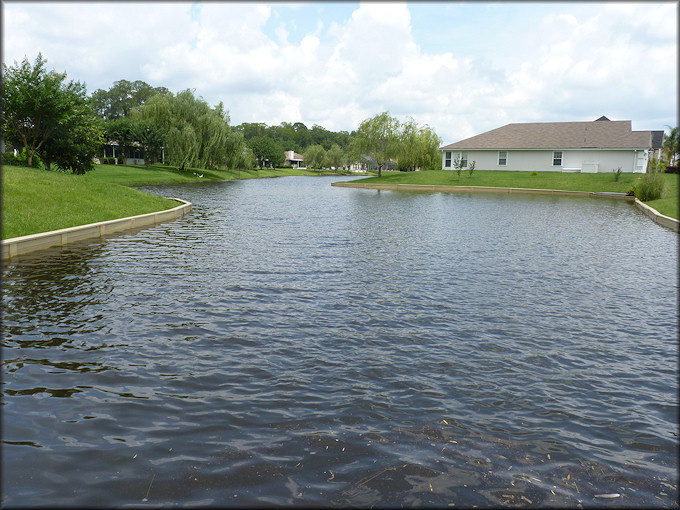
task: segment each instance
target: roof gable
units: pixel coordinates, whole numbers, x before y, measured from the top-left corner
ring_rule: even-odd
[[[291,150],[289,151],[285,151],[285,159],[289,161],[303,161],[303,156]]]
[[[605,121],[598,119],[597,121],[581,122],[527,123],[514,123],[441,147],[441,150],[462,149],[580,149],[586,148],[605,149],[645,149],[651,147],[652,131],[631,131],[631,121]]]

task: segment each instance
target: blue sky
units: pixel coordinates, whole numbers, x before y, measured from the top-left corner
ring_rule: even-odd
[[[189,88],[213,106],[221,100],[229,111],[232,123],[259,122],[275,125],[285,121],[318,124],[332,130],[353,131],[361,121],[383,111],[433,127],[446,144],[513,122],[593,120],[604,114],[613,120],[633,120],[633,129],[664,129],[666,125],[677,125],[677,2],[528,2],[306,2],[302,3],[220,2],[34,2],[3,1],[3,62],[8,64],[43,53],[48,65],[87,85],[88,91],[110,88],[115,80],[142,80],[154,86],[164,86],[175,92]]]

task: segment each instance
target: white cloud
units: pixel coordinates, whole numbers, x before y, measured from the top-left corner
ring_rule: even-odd
[[[634,129],[658,129],[677,122],[677,5],[668,3],[574,4],[510,4],[491,10],[488,4],[447,4],[435,12],[441,16],[435,46],[426,43],[427,31],[413,25],[420,4],[368,2],[347,10],[346,5],[233,3],[33,3],[3,2],[3,46],[5,62],[11,64],[27,55],[32,61],[40,50],[50,66],[88,84],[88,89],[109,88],[116,79],[140,80],[175,91],[191,88],[213,105],[223,101],[234,123],[248,122],[320,124],[328,129],[353,131],[363,119],[385,110],[404,119],[408,116],[433,127],[447,143],[511,122],[595,119],[604,114],[613,119],[633,119]],[[463,31],[454,28],[465,18]]]

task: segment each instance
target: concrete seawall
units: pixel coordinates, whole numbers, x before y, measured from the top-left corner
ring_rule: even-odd
[[[2,241],[2,261],[8,260],[21,255],[56,246],[63,246],[70,243],[95,238],[100,238],[106,235],[153,225],[183,217],[191,211],[192,203],[180,199],[172,198],[182,204],[174,208],[162,211],[79,226],[8,239]]]
[[[654,209],[641,202],[637,198],[620,193],[572,191],[545,189],[512,188],[496,187],[466,186],[432,185],[400,184],[374,184],[351,181],[332,182],[331,186],[366,189],[408,191],[466,192],[524,194],[546,195],[580,197],[603,198],[622,200],[632,203],[657,224],[680,233],[680,221],[661,214]]]
[[[635,198],[635,204],[639,210],[640,210],[650,218],[656,223],[662,226],[670,229],[676,232],[680,232],[680,221],[670,217],[661,214],[657,211]]]

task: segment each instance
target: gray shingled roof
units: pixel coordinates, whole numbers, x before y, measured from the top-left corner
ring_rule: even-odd
[[[657,149],[663,147],[664,135],[664,131],[651,131],[651,148]]]
[[[646,149],[652,146],[652,131],[631,131],[631,121],[590,121],[584,122],[522,123],[514,123],[441,147],[440,150],[507,149],[578,149],[587,148],[610,149]]]

